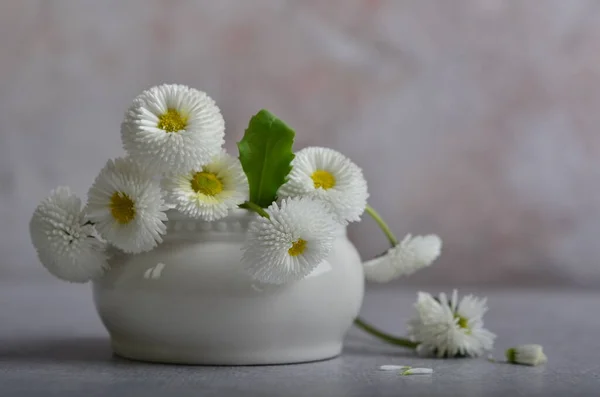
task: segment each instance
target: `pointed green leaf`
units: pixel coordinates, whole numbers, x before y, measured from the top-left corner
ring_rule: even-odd
[[[291,170],[291,162],[294,157],[292,149],[295,133],[282,121],[269,112],[263,109],[251,118],[243,138],[238,144],[240,156],[240,161],[248,179],[250,194],[250,201],[264,208],[268,207],[276,198],[276,194],[280,186],[284,184],[287,176]]]

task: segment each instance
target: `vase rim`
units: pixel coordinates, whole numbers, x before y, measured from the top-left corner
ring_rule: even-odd
[[[252,218],[255,215],[252,212],[244,209],[237,209],[237,208],[229,211],[228,215],[222,220],[244,220]],[[169,221],[191,221],[200,222],[211,223],[210,221],[206,221],[201,219],[196,219],[188,216],[174,209],[171,209],[166,212]]]

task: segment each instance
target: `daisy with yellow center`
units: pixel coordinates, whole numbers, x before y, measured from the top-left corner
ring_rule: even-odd
[[[340,153],[332,149],[317,147],[310,147],[297,152],[292,164],[292,170],[288,176],[288,180],[279,190],[278,194],[282,197],[312,197],[323,201],[339,223],[344,225],[350,222],[358,221],[366,206],[368,196],[367,185],[361,170],[358,166]]]
[[[440,357],[479,356],[485,351],[491,350],[496,336],[483,327],[483,316],[487,310],[486,299],[480,299],[471,295],[465,296],[459,302],[457,290],[454,290],[452,295],[449,299],[443,292],[436,298],[427,293],[419,292],[417,303],[415,304],[416,314],[409,324],[409,337],[418,344],[417,349],[419,353]]]
[[[321,202],[305,197],[284,199],[281,204],[273,203],[266,211],[269,217],[259,217],[250,224],[247,241],[244,248],[243,259],[247,271],[253,279],[263,283],[272,284],[283,284],[302,279],[312,272],[318,265],[326,259],[332,248],[338,226]]]
[[[222,152],[212,158],[208,164],[183,174],[172,175],[165,178],[163,182],[167,203],[173,206],[176,210],[193,218],[198,218],[208,221],[213,221],[227,216],[230,211],[247,200],[249,191],[247,178],[241,167],[240,161],[226,153]]]
[[[168,208],[164,201],[159,182],[153,179],[151,175],[130,159],[118,158],[114,160],[109,160],[96,179],[88,194],[87,212],[89,220],[93,223],[101,236],[113,245],[128,253],[137,253],[149,250],[153,248],[162,241],[162,235],[167,231],[164,222],[168,219],[165,212]]]
[[[204,164],[221,150],[224,134],[224,120],[214,101],[203,92],[181,85],[166,84],[151,88],[135,98],[125,117],[121,127],[121,135],[124,147],[131,158],[148,170],[155,172],[188,172],[197,164]]]

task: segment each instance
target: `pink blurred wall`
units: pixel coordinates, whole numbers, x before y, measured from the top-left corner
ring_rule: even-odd
[[[600,1],[589,0],[508,1],[498,0],[379,1],[375,0],[295,1],[97,1],[24,0],[0,2],[0,277],[48,280],[29,243],[27,221],[37,202],[58,184],[67,184],[83,195],[107,158],[120,155],[119,123],[130,100],[143,89],[164,82],[183,83],[206,91],[219,103],[227,123],[227,146],[233,153],[249,118],[260,108],[268,108],[297,130],[297,149],[309,145],[329,146],[345,153],[363,168],[370,184],[371,201],[392,224],[398,234],[437,232],[446,241],[442,260],[404,283],[472,283],[600,286],[600,66]],[[350,228],[350,235],[366,259],[385,249],[386,241],[369,219]]]

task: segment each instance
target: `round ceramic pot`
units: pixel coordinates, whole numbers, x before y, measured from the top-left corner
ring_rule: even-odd
[[[177,213],[169,214],[168,229],[163,243],[150,252],[134,255],[116,255],[111,261],[111,268],[104,277],[93,283],[94,299],[98,313],[110,334],[113,350],[117,355],[132,359],[166,363],[232,365],[273,364],[304,362],[331,358],[340,354],[344,336],[358,314],[363,299],[364,281],[360,257],[352,243],[347,239],[345,228],[340,228],[331,255],[303,280],[287,285],[278,286],[255,283],[243,270],[241,259],[248,224],[254,215],[240,209],[221,221],[210,222],[188,219]]]

